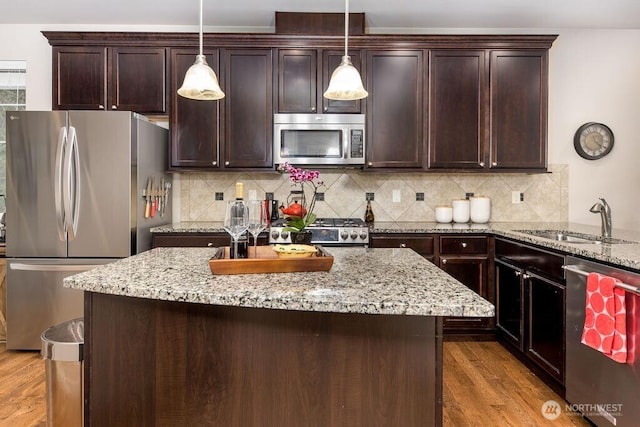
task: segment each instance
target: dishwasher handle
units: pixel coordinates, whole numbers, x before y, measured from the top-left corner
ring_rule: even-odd
[[[640,296],[640,287],[635,286],[622,282],[618,282],[614,285],[617,287],[633,293]],[[589,276],[589,272],[585,271],[578,266],[574,265],[565,265],[561,267],[566,271],[574,273],[583,276]]]
[[[69,271],[74,272],[82,272],[87,271],[100,266],[100,264],[96,265],[90,264],[68,265],[44,264],[9,263],[9,267],[11,270],[26,271],[54,272],[65,272]]]

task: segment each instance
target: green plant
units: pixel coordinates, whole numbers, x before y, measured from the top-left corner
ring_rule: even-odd
[[[314,211],[318,189],[325,184],[319,178],[321,174],[317,171],[304,170],[300,168],[297,168],[286,162],[282,167],[289,177],[294,186],[300,186],[303,196],[303,206],[306,210],[306,214],[299,216],[289,215],[287,218],[287,225],[283,231],[296,232],[301,232],[310,224],[314,222],[316,218]],[[312,188],[312,196],[308,205],[304,201],[304,193],[306,184]]]

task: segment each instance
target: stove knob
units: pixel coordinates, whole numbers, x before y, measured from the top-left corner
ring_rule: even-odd
[[[367,234],[366,232],[361,232],[359,236],[360,236],[360,239],[365,240],[366,240],[368,235]]]
[[[280,234],[277,230],[273,230],[272,232],[271,230],[271,236],[273,240],[277,240]]]
[[[346,231],[342,231],[341,230],[340,235],[341,240],[346,240],[348,237],[348,233]]]
[[[358,233],[354,231],[352,231],[350,235],[351,239],[353,239],[353,240],[357,239],[358,235]]]
[[[289,236],[289,232],[285,231],[282,231],[280,234],[283,239],[287,239]]]

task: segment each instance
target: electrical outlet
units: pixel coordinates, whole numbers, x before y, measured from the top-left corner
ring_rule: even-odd
[[[519,191],[512,191],[512,204],[518,204],[524,201],[524,193]]]
[[[393,190],[392,193],[392,202],[395,203],[401,203],[401,191],[399,190]]]

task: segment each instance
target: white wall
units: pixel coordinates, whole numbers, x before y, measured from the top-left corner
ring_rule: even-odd
[[[550,52],[549,141],[549,164],[569,164],[569,221],[597,225],[600,217],[587,211],[598,197],[605,197],[612,207],[614,227],[619,228],[640,230],[640,195],[638,189],[640,185],[640,169],[636,166],[640,157],[640,139],[632,133],[640,127],[640,30],[540,30],[530,31],[519,29],[519,33],[546,33],[559,35]],[[0,60],[27,60],[27,109],[51,109],[51,51],[47,41],[41,34],[41,30],[79,31],[84,30],[143,31],[193,31],[193,29],[163,27],[109,28],[91,28],[15,25],[0,25]],[[615,146],[609,156],[597,161],[588,161],[578,157],[573,148],[573,136],[578,126],[589,121],[603,122],[611,127],[615,135]],[[466,33],[477,31],[456,30],[437,32]],[[500,28],[495,33],[515,32]],[[494,32],[486,29],[482,33]]]

